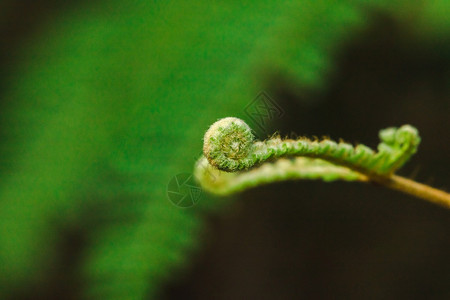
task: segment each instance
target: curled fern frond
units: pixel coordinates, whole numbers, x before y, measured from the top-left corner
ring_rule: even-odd
[[[230,117],[219,120],[210,127],[204,137],[204,155],[197,161],[194,172],[195,176],[205,190],[218,195],[225,195],[237,192],[263,184],[292,179],[321,179],[325,181],[342,180],[376,182],[384,186],[404,192],[450,208],[450,194],[402,177],[395,175],[395,171],[406,163],[416,151],[421,140],[418,134],[417,129],[410,125],[404,125],[399,128],[388,128],[380,131],[379,136],[381,140],[376,151],[362,144],[356,146],[343,142],[336,142],[328,138],[311,140],[306,138],[294,139],[281,139],[278,135],[263,141],[256,141],[249,126],[242,120]]]
[[[254,137],[248,125],[243,120],[228,117],[220,120],[213,124],[206,133],[204,139],[204,155],[211,165],[223,171],[232,172],[247,169],[272,159],[291,156],[317,158],[364,173],[373,173],[381,175],[392,173],[400,167],[415,153],[420,142],[420,138],[416,129],[408,124],[398,128],[390,128],[380,131],[381,142],[378,146],[377,152],[362,144],[355,147],[350,144],[342,142],[338,143],[330,139],[314,140],[303,138],[295,140],[276,137],[263,141],[254,141]]]

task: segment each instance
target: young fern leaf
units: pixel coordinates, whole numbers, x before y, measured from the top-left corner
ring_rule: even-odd
[[[376,151],[362,144],[355,146],[342,142],[338,143],[329,139],[320,141],[303,138],[296,140],[289,139],[273,138],[263,141],[256,141],[249,126],[243,121],[237,118],[229,117],[218,121],[209,128],[204,137],[203,155],[198,161],[195,168],[195,176],[205,190],[218,195],[225,195],[230,194],[263,184],[292,179],[321,179],[325,181],[343,180],[352,181],[371,181],[450,207],[450,194],[395,175],[395,171],[406,163],[417,150],[420,140],[417,129],[409,125],[404,125],[399,128],[388,128],[380,131],[379,135],[381,140]]]
[[[321,179],[325,181],[343,180],[352,181],[367,181],[367,177],[346,167],[341,167],[320,159],[313,159],[305,157],[296,157],[291,159],[281,158],[271,163],[267,163],[263,164],[259,167],[245,171],[231,172],[224,172],[212,166],[204,156],[197,163],[195,170],[195,175],[197,179],[201,184],[203,189],[211,193],[219,195],[228,195],[267,183],[289,180],[300,179]]]
[[[289,156],[299,156],[324,159],[340,166],[345,166],[362,173],[388,174],[393,172],[400,167],[415,153],[420,142],[420,138],[416,129],[408,124],[398,128],[390,128],[380,131],[381,142],[378,146],[378,153],[368,147],[361,144],[355,147],[347,143],[337,143],[331,140],[314,141],[304,138],[297,140],[274,138],[263,141],[255,142],[251,129],[244,121],[236,118],[228,117],[220,120],[213,124],[205,134],[203,151],[210,164],[223,171],[232,172],[250,168],[256,165],[272,159]]]

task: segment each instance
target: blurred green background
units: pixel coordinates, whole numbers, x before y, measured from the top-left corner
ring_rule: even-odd
[[[444,209],[380,187],[355,183],[289,182],[260,187],[231,198],[215,198],[204,194],[195,206],[181,209],[168,200],[167,185],[179,173],[191,173],[196,159],[200,156],[204,131],[219,118],[235,115],[258,127],[246,110],[263,90],[283,112],[277,117],[265,116],[259,134],[262,139],[277,131],[283,136],[326,135],[376,147],[378,129],[410,123],[418,128],[423,141],[415,158],[399,173],[440,188],[449,188],[450,118],[450,4],[447,0],[397,1],[372,0],[338,1],[327,0],[313,1],[106,1],[0,0],[0,299],[321,299],[450,299],[450,213]]]

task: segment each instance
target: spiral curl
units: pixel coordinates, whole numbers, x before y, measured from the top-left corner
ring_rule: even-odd
[[[232,172],[253,166],[250,155],[253,153],[254,140],[254,136],[250,128],[243,120],[232,117],[227,117],[216,122],[209,128],[205,134],[203,151],[204,155],[208,160],[211,165],[223,171]]]
[[[263,142],[254,140],[254,136],[249,126],[241,119],[230,117],[219,120],[213,124],[205,134],[203,151],[206,158],[212,166],[222,171],[233,172],[249,168],[274,158],[289,157],[307,157],[315,159],[321,159],[345,167],[363,174],[386,175],[392,173],[400,167],[415,153],[420,142],[420,138],[416,129],[408,124],[398,128],[388,128],[380,131],[381,142],[378,146],[377,152],[362,144],[355,147],[350,144],[341,142],[337,143],[331,140],[314,141],[304,138],[297,140],[283,140],[279,138],[270,139]]]

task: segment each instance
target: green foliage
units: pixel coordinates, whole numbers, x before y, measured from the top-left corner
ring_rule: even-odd
[[[84,283],[83,298],[112,299],[141,299],[148,295],[155,296],[160,286],[185,260],[189,249],[194,249],[201,226],[200,212],[217,207],[218,203],[205,201],[190,211],[176,208],[166,199],[166,186],[172,176],[189,171],[200,146],[202,129],[213,120],[224,115],[238,115],[258,91],[266,87],[264,79],[274,72],[283,72],[304,87],[321,87],[335,51],[343,40],[350,38],[355,29],[363,26],[364,10],[354,2],[320,1],[263,1],[214,3],[208,2],[125,2],[113,0],[96,2],[80,9],[67,10],[46,24],[36,36],[25,43],[17,54],[21,61],[5,81],[8,88],[2,95],[1,127],[0,246],[0,293],[5,295],[28,283],[40,283],[58,262],[61,228],[75,227],[85,235],[87,242],[80,258],[79,273]]]

